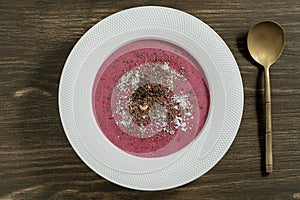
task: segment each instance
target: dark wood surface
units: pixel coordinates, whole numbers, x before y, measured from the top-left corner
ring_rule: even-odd
[[[95,1],[69,0],[34,0],[30,1],[0,0],[0,7],[0,141],[0,199],[201,199],[300,199],[300,53],[300,0],[228,0],[198,0],[183,1],[159,0],[114,1],[110,0]],[[131,190],[113,184],[91,171],[77,156],[67,140],[61,125],[58,109],[58,88],[60,76],[65,60],[76,42],[87,30],[107,16],[124,9],[142,5],[158,5],[172,7],[189,13],[204,21],[216,31],[229,46],[238,63],[243,80],[245,96],[244,114],[238,134],[231,148],[219,163],[202,177],[184,186],[166,191],[146,192]],[[263,71],[250,57],[246,48],[246,37],[248,29],[254,24],[264,20],[274,20],[281,24],[286,32],[286,47],[278,62],[271,68],[273,136],[274,173],[267,175],[263,173],[264,151],[264,136]]]

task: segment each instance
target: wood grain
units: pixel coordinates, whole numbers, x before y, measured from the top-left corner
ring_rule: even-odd
[[[107,0],[97,1],[89,0],[83,1],[59,0],[25,1],[9,0],[11,1],[0,1],[0,103],[0,132],[1,136],[0,151],[0,199],[200,199],[300,199],[300,65],[300,1],[296,0],[281,1],[277,0],[251,0],[243,1],[237,0],[169,1],[155,0],[119,1]],[[57,95],[60,75],[67,56],[79,38],[97,22],[110,15],[121,10],[142,5],[158,5],[172,7],[190,13],[208,24],[224,39],[237,60],[243,80],[245,96],[244,114],[238,134],[231,148],[221,161],[208,173],[191,183],[175,189],[157,192],[143,192],[126,189],[111,183],[91,171],[79,158],[68,143],[61,125],[58,110]],[[254,23],[264,20],[274,20],[281,24],[286,32],[286,48],[278,62],[271,69],[273,140],[274,173],[267,175],[262,172],[264,160],[264,114],[263,91],[263,71],[250,57],[246,48],[246,33]]]

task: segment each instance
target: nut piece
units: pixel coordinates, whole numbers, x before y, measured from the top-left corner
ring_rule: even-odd
[[[146,111],[144,110],[148,109],[148,105],[146,104],[142,105],[139,105],[140,110]]]

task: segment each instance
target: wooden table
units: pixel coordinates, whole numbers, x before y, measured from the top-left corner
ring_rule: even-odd
[[[215,0],[191,1],[151,0],[121,1],[105,0],[101,1],[85,0],[20,1],[14,0],[1,0],[0,5],[0,49],[0,132],[1,136],[0,151],[0,199],[201,199],[300,199],[300,33],[300,0],[294,0],[250,0],[231,0],[227,1]],[[111,183],[90,170],[77,156],[67,140],[61,125],[58,109],[58,89],[61,72],[67,57],[77,40],[92,26],[106,17],[124,9],[143,5],[158,5],[176,8],[191,14],[204,21],[216,31],[229,46],[238,63],[243,80],[245,96],[244,114],[238,134],[229,151],[215,167],[203,176],[189,184],[172,190],[153,192],[146,192],[130,190]],[[281,24],[286,32],[286,48],[279,60],[271,69],[272,97],[274,173],[267,175],[262,172],[264,160],[264,114],[263,91],[263,71],[250,57],[246,47],[246,33],[252,25],[262,20],[274,20]]]

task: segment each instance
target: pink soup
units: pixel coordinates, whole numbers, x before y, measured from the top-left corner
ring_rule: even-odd
[[[160,157],[169,155],[180,150],[189,144],[201,131],[205,123],[208,113],[210,101],[209,91],[207,86],[205,77],[198,62],[189,54],[181,48],[173,44],[159,40],[140,40],[125,45],[113,52],[105,61],[100,68],[95,79],[93,89],[93,112],[99,127],[110,142],[122,150],[130,154],[141,157]]]

